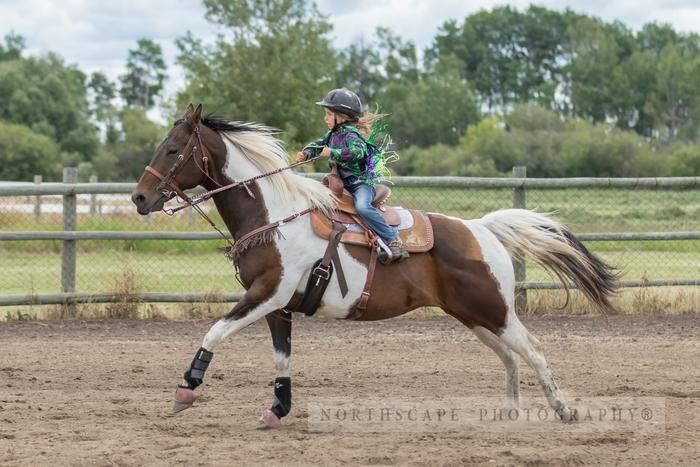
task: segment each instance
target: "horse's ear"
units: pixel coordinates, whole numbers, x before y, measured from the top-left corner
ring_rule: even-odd
[[[183,118],[187,118],[194,112],[194,108],[192,103],[189,103],[183,115]]]
[[[202,105],[200,103],[188,117],[188,120],[190,124],[194,126],[198,124],[200,122],[202,109]]]

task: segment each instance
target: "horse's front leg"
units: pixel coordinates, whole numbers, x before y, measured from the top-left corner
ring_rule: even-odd
[[[291,347],[292,313],[286,313],[281,309],[267,315],[266,319],[271,332],[274,350],[274,357],[277,373],[274,384],[273,402],[271,408],[264,411],[261,418],[261,427],[277,428],[281,426],[280,419],[288,414],[291,408],[292,402],[291,382],[289,366]]]
[[[288,301],[293,292],[294,286],[290,288],[279,286],[271,297],[269,290],[269,281],[256,281],[240,301],[233,308],[231,312],[216,322],[207,333],[202,344],[184,375],[184,384],[177,386],[174,408],[175,414],[191,406],[197,397],[194,391],[203,381],[204,375],[213,357],[213,352],[216,346],[228,336],[237,332],[264,316],[275,310],[282,308]],[[284,291],[289,292],[286,296]]]

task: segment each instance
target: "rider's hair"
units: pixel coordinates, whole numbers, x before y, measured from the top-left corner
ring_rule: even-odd
[[[352,121],[355,125],[365,137],[369,136],[372,130],[372,126],[375,121],[380,120],[389,114],[373,113],[367,112],[356,120]]]
[[[379,121],[390,114],[384,114],[377,111],[374,112],[367,112],[358,118],[352,119],[348,115],[338,112],[337,113],[344,116],[347,120],[346,121],[355,125],[366,138],[371,134],[372,130],[372,126],[374,122]]]

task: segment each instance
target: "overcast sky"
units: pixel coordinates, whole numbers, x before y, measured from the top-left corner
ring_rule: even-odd
[[[0,36],[13,31],[27,38],[27,52],[34,55],[56,50],[69,64],[75,64],[87,73],[100,69],[113,79],[123,72],[129,48],[134,48],[137,39],[144,37],[160,42],[172,77],[166,88],[172,93],[182,82],[182,75],[173,64],[177,51],[173,41],[190,29],[197,38],[214,38],[217,28],[204,19],[204,8],[200,0],[119,0],[106,2],[93,0],[0,0]],[[504,1],[488,0],[362,0],[357,1],[337,0],[319,0],[317,4],[321,12],[328,15],[335,28],[332,34],[336,46],[342,47],[364,36],[371,36],[378,25],[386,26],[405,39],[414,41],[420,49],[429,45],[439,26],[449,18],[460,19],[480,9],[489,9],[497,5],[509,4],[522,9],[532,2],[525,0]],[[652,21],[670,23],[681,32],[700,32],[700,0],[544,0],[536,3],[550,8],[562,10],[568,7],[579,12],[598,16],[607,21],[619,20],[635,30]]]

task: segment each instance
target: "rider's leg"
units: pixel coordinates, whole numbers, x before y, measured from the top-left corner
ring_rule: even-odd
[[[396,229],[388,225],[383,217],[371,203],[374,197],[375,192],[375,188],[369,185],[364,184],[360,184],[353,187],[350,191],[353,195],[355,202],[355,207],[358,213],[390,249],[392,256],[392,261],[402,261],[410,256],[403,245]]]
[[[388,245],[399,236],[397,230],[388,225],[386,221],[372,204],[375,192],[375,188],[363,183],[352,186],[346,188],[352,194],[354,201],[356,210],[358,214],[377,235]]]

